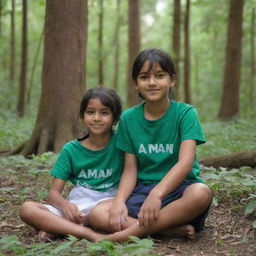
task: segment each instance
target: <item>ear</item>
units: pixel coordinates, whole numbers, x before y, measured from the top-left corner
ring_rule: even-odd
[[[174,74],[170,79],[170,88],[174,87],[176,83],[176,77]]]

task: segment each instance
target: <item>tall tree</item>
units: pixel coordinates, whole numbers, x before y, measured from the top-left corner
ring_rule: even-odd
[[[25,113],[25,96],[27,77],[27,67],[28,49],[27,30],[27,0],[23,0],[22,3],[22,50],[21,63],[20,76],[19,91],[17,108],[17,112],[20,117],[23,117]]]
[[[46,0],[46,9],[44,37],[44,55],[42,77],[41,95],[36,124],[29,140],[21,145],[11,153],[19,153],[24,155],[39,154],[48,151],[58,152],[64,143],[73,138],[77,135],[79,103],[85,90],[85,63],[87,36],[87,0],[81,0],[71,1],[69,0]]]
[[[129,0],[128,3],[128,27],[129,25],[128,32],[128,53],[129,55],[128,60],[127,81],[127,105],[129,106],[133,106],[138,103],[137,97],[132,79],[131,78],[131,72],[133,63],[140,50],[140,0]]]
[[[116,25],[114,33],[114,37],[113,44],[115,48],[114,49],[114,66],[113,83],[113,87],[117,92],[118,88],[118,84],[119,66],[119,62],[120,46],[120,42],[119,35],[121,19],[120,10],[120,0],[117,0],[116,3]]]
[[[103,61],[103,27],[104,9],[103,0],[100,0],[99,3],[100,3],[99,14],[99,26],[98,43],[99,58],[98,69],[99,74],[98,80],[99,85],[104,85],[104,78]]]
[[[29,105],[30,105],[31,95],[32,87],[34,83],[34,79],[36,68],[38,65],[38,60],[41,47],[43,39],[43,31],[42,31],[38,42],[36,51],[32,67],[31,71],[31,75],[28,86],[26,97],[26,104]]]
[[[254,92],[255,74],[255,42],[254,38],[255,34],[255,8],[253,8],[252,11],[251,25],[250,42],[250,54],[251,58],[250,73],[250,81],[249,100],[250,98],[249,103],[252,108],[254,105]]]
[[[3,6],[2,5],[2,1],[0,0],[0,37],[2,34],[2,10]]]
[[[12,0],[12,7],[10,15],[11,21],[11,25],[10,42],[10,63],[9,76],[10,84],[13,88],[14,84],[15,78],[15,73],[16,55],[16,45],[15,28],[15,0]]]
[[[184,88],[185,100],[183,100],[187,103],[191,103],[190,84],[190,33],[189,29],[190,21],[190,0],[186,0],[186,7],[184,25]]]
[[[227,37],[224,75],[222,96],[220,109],[219,114],[219,118],[224,119],[228,119],[238,114],[239,112],[239,95],[240,83],[241,61],[242,35],[242,21],[244,0],[230,0],[229,12]]]
[[[180,0],[174,0],[174,6],[173,25],[173,43],[174,59],[176,71],[176,84],[175,89],[176,87],[176,91],[175,95],[178,100],[179,96],[179,72],[180,54],[180,22],[181,4]]]

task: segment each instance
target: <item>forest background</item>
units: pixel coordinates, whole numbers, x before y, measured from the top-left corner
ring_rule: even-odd
[[[208,142],[197,149],[200,158],[212,157],[230,153],[237,159],[236,152],[250,152],[249,160],[241,163],[237,166],[224,166],[219,164],[211,169],[205,169],[205,179],[216,192],[215,207],[219,207],[220,198],[232,198],[229,204],[240,203],[244,198],[239,216],[250,217],[246,221],[247,235],[255,234],[255,213],[256,205],[255,186],[256,182],[255,173],[256,120],[255,87],[255,14],[256,0],[180,0],[129,0],[89,0],[83,2],[87,4],[87,9],[84,13],[87,22],[86,45],[84,45],[86,53],[85,78],[82,91],[100,84],[117,89],[121,97],[125,109],[133,104],[137,97],[129,98],[131,85],[129,80],[131,59],[140,50],[147,48],[160,48],[168,52],[177,61],[178,55],[178,100],[188,102],[197,108]],[[44,33],[46,4],[54,1],[33,0],[1,0],[0,5],[0,151],[4,154],[23,144],[30,138],[38,118],[40,100],[44,74],[42,69],[46,50]],[[46,169],[48,174],[56,155],[47,153],[37,157],[38,151],[30,151],[28,160],[19,156],[4,156],[0,158],[1,170],[0,202],[4,208],[13,192],[20,189],[19,184],[22,179],[23,191],[9,209],[17,220],[17,206],[36,192],[38,200],[42,200],[47,194],[48,182],[45,188],[39,192],[35,188],[30,190],[23,189],[32,182]],[[7,219],[8,214],[6,209],[0,208],[2,227],[7,227],[3,237],[13,233],[4,223]],[[214,246],[223,246],[222,240],[227,243],[229,238],[221,238],[217,235],[214,241]],[[55,1],[56,5],[63,11],[68,7],[68,1]],[[241,10],[239,19],[239,12],[230,15],[231,6],[237,10]],[[178,52],[174,42],[177,38],[177,27],[179,32]],[[177,3],[180,3],[179,21],[177,26]],[[60,106],[55,113],[56,120],[58,113],[64,112]],[[241,168],[245,167],[246,174],[241,178]],[[230,33],[239,37],[229,41]],[[232,110],[224,115],[222,111],[228,108]],[[48,147],[58,153],[59,148]],[[238,83],[228,81],[227,76]],[[247,243],[251,244],[253,240],[249,237]],[[235,101],[229,100],[237,94]],[[230,28],[232,20],[236,25]],[[61,143],[70,139],[65,137]],[[220,178],[224,183],[216,182]],[[134,25],[130,20],[137,20]],[[66,105],[70,104],[67,96]],[[14,177],[17,172],[21,177]],[[240,194],[235,200],[234,195]],[[225,204],[221,207],[231,207]],[[28,178],[26,174],[34,176]],[[62,71],[64,77],[66,70]],[[73,111],[72,115],[78,115]],[[246,255],[244,250],[242,255]]]

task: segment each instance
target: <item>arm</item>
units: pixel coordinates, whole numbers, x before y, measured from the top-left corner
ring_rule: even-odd
[[[113,203],[113,206],[110,211],[109,220],[113,231],[120,231],[121,229],[121,219],[127,219],[128,213],[125,203],[128,197],[129,197],[133,190],[136,184],[137,178],[137,162],[136,158],[134,154],[126,153],[125,154],[125,164],[124,169],[119,185],[118,191]]]
[[[140,225],[144,226],[148,226],[153,224],[157,220],[161,206],[161,202],[164,196],[165,196],[177,187],[186,177],[191,170],[193,166],[196,149],[196,144],[195,140],[190,139],[184,140],[181,144],[179,154],[179,159],[178,161],[158,184],[149,194],[147,198],[143,204],[140,211],[138,215]]]
[[[76,205],[70,202],[64,198],[61,194],[64,188],[65,182],[64,180],[58,178],[54,178],[54,180],[49,191],[48,198],[47,198],[49,203],[55,207],[61,210],[66,218],[75,223],[82,223],[82,220],[83,214],[78,208]]]

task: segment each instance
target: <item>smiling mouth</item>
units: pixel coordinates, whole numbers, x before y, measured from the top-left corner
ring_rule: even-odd
[[[158,89],[151,89],[146,91],[150,93],[153,92],[153,93],[156,92],[161,91]]]

